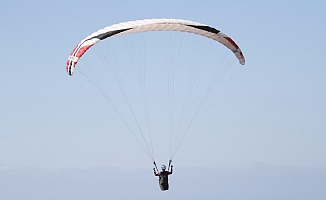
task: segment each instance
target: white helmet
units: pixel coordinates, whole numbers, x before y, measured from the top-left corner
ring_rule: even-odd
[[[161,170],[166,170],[166,166],[164,165],[163,164],[161,168],[163,169]]]

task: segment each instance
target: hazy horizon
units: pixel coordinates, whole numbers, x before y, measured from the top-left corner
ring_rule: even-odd
[[[161,1],[139,0],[59,0],[55,1],[14,0],[1,2],[0,11],[1,42],[0,55],[0,200],[103,199],[263,199],[326,200],[326,189],[326,69],[325,65],[326,27],[326,1],[316,0],[269,0],[263,1],[169,0]],[[91,60],[90,53],[96,53],[102,42],[97,43],[79,60],[73,76],[68,75],[65,68],[69,54],[82,39],[99,29],[122,22],[154,18],[168,18],[190,20],[216,28],[229,36],[240,46],[247,63],[241,66],[233,53],[218,42],[193,34],[186,33],[175,40],[169,40],[176,52],[168,51],[174,58],[178,58],[180,52],[195,50],[199,53],[189,54],[176,60],[176,66],[182,71],[171,70],[178,78],[185,73],[189,79],[181,78],[180,84],[184,89],[180,89],[171,83],[176,79],[163,79],[163,71],[155,71],[156,67],[173,67],[161,51],[149,47],[145,54],[139,43],[118,53],[128,42],[128,37],[117,36],[106,40],[117,46],[106,46],[106,52],[113,51],[113,58],[105,59],[98,53],[101,63]],[[151,170],[153,162],[134,138],[130,137],[128,123],[139,133],[152,132],[147,150],[154,149],[158,168],[172,157],[175,171],[170,180],[171,190],[163,193],[159,189]],[[104,77],[109,82],[96,87],[110,90],[102,96],[116,100],[117,104],[128,103],[128,98],[134,100],[131,104],[105,110],[86,89],[78,77],[83,77],[84,66]],[[207,91],[212,91],[217,79],[213,72],[224,72],[218,68],[228,53],[236,69],[226,79],[226,84],[208,100],[209,106],[200,107]],[[171,141],[168,135],[180,130],[190,131],[183,143],[173,158],[169,153]],[[164,47],[167,42],[157,38],[155,34],[172,32],[149,32],[152,34],[138,34],[159,43],[153,47]],[[103,74],[100,68],[105,60],[117,64],[114,73]],[[123,114],[127,113],[125,127],[118,123],[119,112],[111,112],[117,108]],[[210,47],[201,41],[206,41],[214,47],[223,47],[228,52],[211,51],[218,54],[209,54]],[[197,83],[198,79],[209,85],[199,84],[188,91],[186,83]],[[189,81],[197,71],[205,71],[195,82]],[[125,81],[114,84],[114,75],[125,76]],[[139,88],[150,90],[152,99],[146,98]],[[194,122],[191,114],[197,115],[196,106],[203,109]],[[139,58],[145,66],[137,67],[134,57]],[[112,85],[124,91],[121,99]],[[153,81],[157,83],[144,86],[140,80]],[[180,39],[186,39],[185,46],[178,50]],[[192,45],[194,40],[188,36],[204,39]],[[207,60],[195,62],[199,54]],[[193,99],[182,98],[174,94],[189,96]],[[194,123],[189,126],[184,123],[184,119]],[[175,96],[168,100],[162,95]],[[172,98],[177,104],[168,104]],[[182,108],[195,108],[187,112]],[[204,48],[199,48],[196,44],[203,44]],[[135,54],[128,54],[129,50],[134,50]],[[204,88],[201,94],[196,88]],[[193,63],[197,68],[187,67]],[[87,72],[85,78],[93,77]],[[135,91],[140,93],[136,99]]]

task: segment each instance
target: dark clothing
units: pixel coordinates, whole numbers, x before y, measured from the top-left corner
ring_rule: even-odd
[[[168,179],[168,175],[172,174],[171,173],[167,171],[163,171],[159,173],[158,172],[159,180],[159,184],[162,191],[164,190],[168,190],[169,188]]]
[[[159,184],[160,188],[162,191],[170,189],[169,188],[168,179],[168,175],[172,174],[172,169],[171,167],[171,172],[167,171],[162,171],[156,174],[155,170],[154,173],[154,175],[157,176],[159,176]]]

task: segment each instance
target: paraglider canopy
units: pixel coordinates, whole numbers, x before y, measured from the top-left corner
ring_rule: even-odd
[[[245,60],[242,52],[238,45],[229,37],[225,34],[218,30],[212,27],[199,23],[191,21],[178,19],[146,19],[144,20],[131,21],[112,25],[99,30],[95,32],[88,36],[79,43],[73,50],[68,58],[67,62],[66,69],[69,75],[72,75],[75,67],[78,61],[87,50],[91,47],[98,42],[107,38],[124,34],[140,32],[155,31],[176,31],[187,32],[199,35],[218,41],[232,51],[238,59],[240,64],[245,65]]]

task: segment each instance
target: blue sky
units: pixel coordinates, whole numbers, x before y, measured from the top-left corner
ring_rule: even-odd
[[[73,168],[82,169],[100,166],[116,167],[125,169],[136,168],[151,168],[151,162],[126,134],[117,134],[112,123],[105,112],[97,107],[81,87],[66,74],[65,63],[72,48],[83,38],[93,32],[108,25],[131,20],[151,18],[178,18],[192,20],[213,26],[231,36],[240,46],[246,58],[246,64],[228,84],[219,101],[211,110],[197,129],[200,134],[192,134],[176,156],[175,165],[182,167],[203,167],[213,169],[220,167],[236,167],[262,163],[275,166],[326,168],[326,71],[325,67],[326,25],[326,2],[320,0],[304,1],[241,1],[237,0],[223,1],[204,0],[200,1],[148,1],[144,0],[134,1],[117,0],[105,1],[100,0],[86,1],[14,1],[0,2],[0,25],[1,29],[0,70],[0,166],[25,167],[36,167],[48,169],[60,169]],[[158,159],[160,164],[166,161],[164,157]]]

